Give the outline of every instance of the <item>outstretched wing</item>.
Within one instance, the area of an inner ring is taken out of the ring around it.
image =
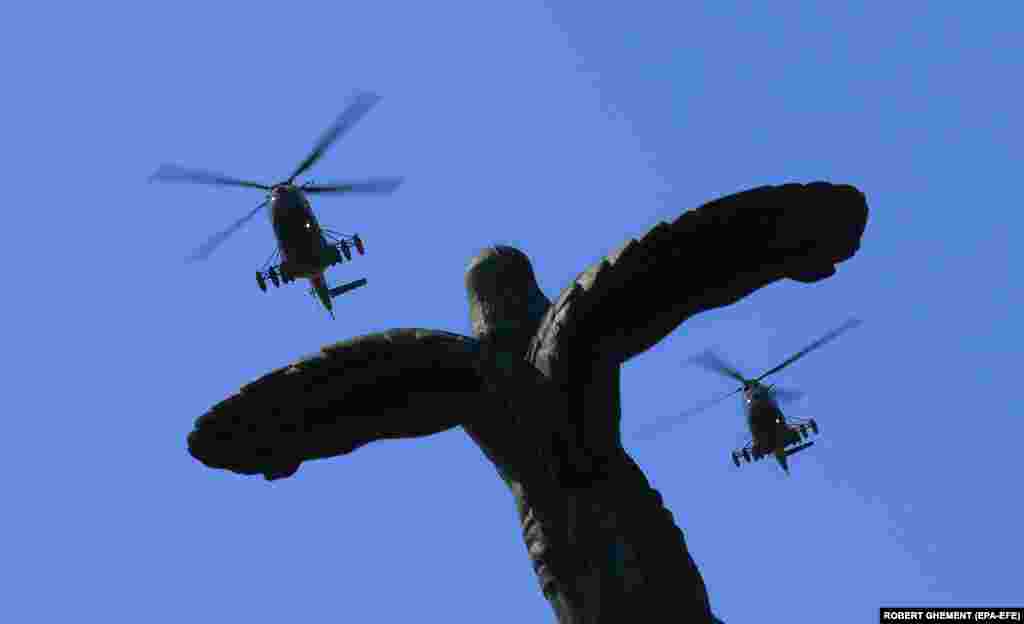
[[[366,335],[325,347],[318,353],[259,378],[199,417],[188,439],[189,452],[205,465],[245,474],[263,474],[268,480],[293,475],[302,461],[344,454],[375,440],[426,436],[464,423],[484,408],[485,396],[477,369],[478,344],[474,339],[446,332],[418,329],[398,329]]]
[[[661,223],[579,275],[547,313],[534,346],[547,351],[551,368],[566,367],[570,356],[576,361],[622,362],[650,348],[692,315],[737,302],[756,290],[784,277],[804,282],[815,282],[835,274],[835,264],[851,258],[859,247],[869,213],[864,195],[852,186],[819,182],[761,187],[718,199],[684,214],[670,224]]]

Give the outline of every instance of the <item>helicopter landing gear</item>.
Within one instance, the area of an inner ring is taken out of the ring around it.
[[[814,419],[810,419],[808,424],[816,436],[819,432],[819,429],[815,420]]]
[[[279,287],[283,284],[288,284],[295,281],[296,277],[288,270],[284,264],[279,265],[269,266],[264,272],[257,272],[257,283],[264,292],[267,290],[267,281],[269,280],[275,287]]]
[[[740,463],[738,455],[734,452],[731,455],[732,460],[736,467],[740,467]]]
[[[746,448],[742,449],[742,454],[746,462],[750,463],[751,459],[751,458],[750,454]]]
[[[326,228],[323,231],[326,237],[326,246],[322,254],[324,258],[324,266],[330,266],[347,261],[351,261],[353,257],[352,249],[353,246],[360,255],[365,255],[365,247],[361,238],[357,235],[347,236]]]
[[[351,261],[353,255],[351,251],[353,246],[359,255],[365,255],[365,246],[363,241],[357,233],[350,236],[327,228],[321,228],[325,236],[325,241],[332,249],[328,253],[332,254],[332,260],[326,263],[328,266],[342,262],[342,255],[345,261]]]

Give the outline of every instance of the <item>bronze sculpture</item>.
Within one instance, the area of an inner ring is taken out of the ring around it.
[[[620,442],[619,370],[622,363],[649,348],[694,314],[733,303],[767,284],[786,278],[811,283],[828,277],[858,250],[869,212],[864,196],[855,187],[818,182],[759,188],[717,199],[666,224],[661,223],[583,273],[553,303],[538,289],[528,257],[509,246],[489,248],[472,260],[465,276],[474,338],[434,330],[400,329],[367,335],[325,347],[321,352],[265,375],[201,416],[188,440],[191,454],[208,466],[275,479],[293,475],[302,461],[341,455],[378,439],[424,436],[461,425],[493,463],[515,497],[529,555],[542,587],[561,624],[657,621],[690,622],[713,621],[704,582],[669,511]]]

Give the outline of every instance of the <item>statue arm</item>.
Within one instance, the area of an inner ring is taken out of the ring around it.
[[[400,329],[364,336],[325,347],[318,353],[261,377],[199,417],[188,439],[190,453],[203,464],[244,474],[263,474],[268,480],[292,475],[302,461],[345,454],[376,440],[418,437],[440,432],[465,423],[484,410],[485,397],[476,366],[478,345],[474,339],[444,332],[415,329]]]
[[[670,224],[660,223],[639,239],[634,239],[580,275],[551,308],[545,328],[558,333],[556,356],[622,362],[650,348],[690,317],[701,312],[735,303],[758,289],[785,277],[810,284],[835,274],[835,264],[851,258],[858,250],[869,212],[864,195],[854,187],[820,182],[762,187],[720,198],[682,215]]]

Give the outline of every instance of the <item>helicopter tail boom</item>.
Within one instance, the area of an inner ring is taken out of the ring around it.
[[[789,470],[787,458],[789,453],[780,447],[775,450],[774,454],[779,464],[788,476]]]
[[[334,319],[333,307],[330,292],[328,288],[323,274],[318,274],[310,279],[312,293],[317,297],[330,314]]]

